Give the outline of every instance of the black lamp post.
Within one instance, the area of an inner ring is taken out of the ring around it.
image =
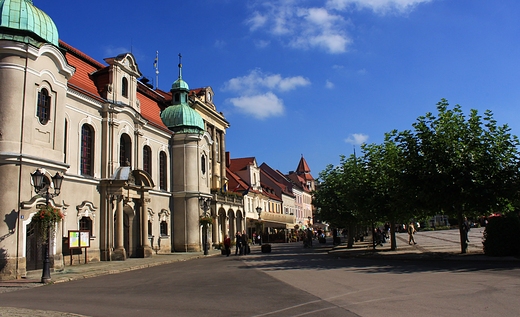
[[[208,217],[207,211],[210,209],[211,199],[212,198],[204,197],[200,197],[199,200],[200,205],[202,210],[203,210],[203,217]],[[205,221],[203,224],[203,247],[204,255],[208,255],[207,234],[208,225]]]
[[[261,221],[261,215],[262,209],[259,205],[257,208],[256,206],[256,210],[258,214],[258,220]],[[263,224],[262,222],[262,226],[260,234],[260,245],[262,245],[263,237],[262,238],[263,232]]]
[[[49,192],[50,185],[47,180],[45,183],[46,178],[44,174],[38,169],[33,173],[31,173],[31,177],[33,182],[34,189],[37,194],[45,197],[46,206],[48,206],[50,199],[54,198],[60,194],[62,182],[64,177],[57,172],[54,176],[51,177],[54,189],[54,193]],[[44,255],[42,275],[41,279],[41,283],[49,283],[51,280],[50,272],[49,249],[49,234],[47,231],[47,239],[43,240],[44,250]]]

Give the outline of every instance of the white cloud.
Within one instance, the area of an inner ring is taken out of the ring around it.
[[[229,102],[243,113],[250,114],[257,118],[262,119],[272,116],[279,116],[284,114],[284,105],[283,100],[276,95],[275,92],[287,92],[305,86],[310,85],[311,81],[301,76],[287,77],[283,77],[279,74],[264,74],[260,69],[255,69],[245,76],[237,77],[228,80],[224,85],[223,90],[236,93],[238,97],[228,99]]]
[[[225,83],[224,90],[233,91],[238,92],[245,95],[254,94],[260,91],[271,90],[286,91],[293,90],[301,86],[306,86],[310,84],[309,80],[301,76],[289,77],[283,77],[279,74],[264,74],[260,69],[255,69],[245,76],[232,78]]]
[[[258,12],[254,12],[251,18],[250,18],[245,22],[250,25],[250,30],[254,31],[255,30],[264,26],[267,20],[267,17],[263,15]]]
[[[123,52],[128,52],[132,51],[125,47],[118,47],[108,46],[104,48],[105,54],[107,56],[116,56],[122,53]]]
[[[326,80],[325,87],[325,88],[329,89],[333,89],[335,87],[334,83],[330,82],[332,81]]]
[[[258,48],[264,48],[268,46],[269,46],[270,42],[271,41],[261,40],[255,40],[255,46]]]
[[[351,24],[349,17],[353,10],[369,9],[378,14],[394,13],[401,14],[411,11],[419,4],[429,2],[434,0],[330,0],[320,1],[318,5],[315,1],[273,0],[257,0],[252,2],[256,9],[246,21],[251,31],[256,32],[264,31],[292,47],[299,49],[320,49],[332,54],[337,54],[346,52],[352,43],[352,39],[347,29]],[[305,5],[311,2],[314,6]]]
[[[268,117],[275,116],[279,116],[284,114],[284,108],[283,101],[271,92],[266,93],[257,95],[243,96],[235,98],[230,98],[228,101],[241,111],[241,112],[252,115],[256,118],[260,119],[264,119]]]
[[[264,30],[273,35],[278,37],[283,41],[293,47],[306,49],[315,48],[319,48],[333,54],[345,52],[351,41],[344,28],[348,23],[343,16],[321,7],[310,7],[310,8],[298,6],[296,1],[278,0],[273,0],[267,4],[263,1],[259,1],[262,12],[256,11],[253,14],[246,22],[250,27],[250,31]]]
[[[362,9],[366,8],[380,14],[383,14],[391,12],[404,13],[409,11],[419,4],[424,3],[430,2],[433,0],[328,0],[326,6],[327,8],[331,9],[340,10],[344,10],[349,8],[353,6],[357,8]]]
[[[360,145],[364,143],[368,140],[369,136],[364,134],[360,134],[354,133],[356,134],[352,134],[344,141],[347,143],[355,145]]]

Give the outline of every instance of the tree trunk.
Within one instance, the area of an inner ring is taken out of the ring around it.
[[[464,219],[462,211],[459,211],[458,214],[458,224],[460,237],[461,253],[463,254],[467,253],[467,248],[468,248],[466,232],[464,231],[463,224]]]
[[[395,251],[397,248],[396,242],[395,229],[395,222],[396,221],[392,220],[390,222],[390,234],[391,246],[390,250],[393,251]]]
[[[375,230],[375,226],[373,222],[372,224],[372,242],[373,250],[377,249],[376,248]]]
[[[352,220],[348,225],[348,237],[347,248],[349,249],[353,248],[355,233],[356,235],[356,227],[354,222]]]

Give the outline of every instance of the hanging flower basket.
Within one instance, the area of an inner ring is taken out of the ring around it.
[[[41,239],[45,243],[49,237],[49,232],[54,233],[57,223],[62,220],[64,216],[60,209],[55,208],[51,205],[47,205],[40,208],[32,218],[32,222],[36,223],[38,226]]]
[[[208,216],[204,216],[199,219],[199,221],[200,225],[207,226],[212,225],[213,223],[213,218]]]

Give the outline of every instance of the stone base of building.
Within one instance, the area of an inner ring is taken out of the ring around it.
[[[147,246],[145,247],[139,247],[137,251],[138,257],[142,258],[146,258],[154,256],[153,255],[153,250],[151,247]]]
[[[51,255],[50,264],[51,262],[51,270],[56,271],[62,271],[64,268],[64,258],[62,253],[59,254]]]
[[[126,259],[126,251],[123,247],[122,249],[114,249],[114,250],[111,255],[111,260],[114,261],[125,261]]]
[[[0,280],[13,280],[18,278],[25,277],[26,273],[26,269],[25,258],[20,257],[18,260],[15,258],[4,258],[0,253]],[[17,260],[18,262],[18,273],[17,270]]]
[[[174,250],[174,252],[200,252],[203,250],[201,245],[197,244],[184,244],[180,245],[175,245]]]

